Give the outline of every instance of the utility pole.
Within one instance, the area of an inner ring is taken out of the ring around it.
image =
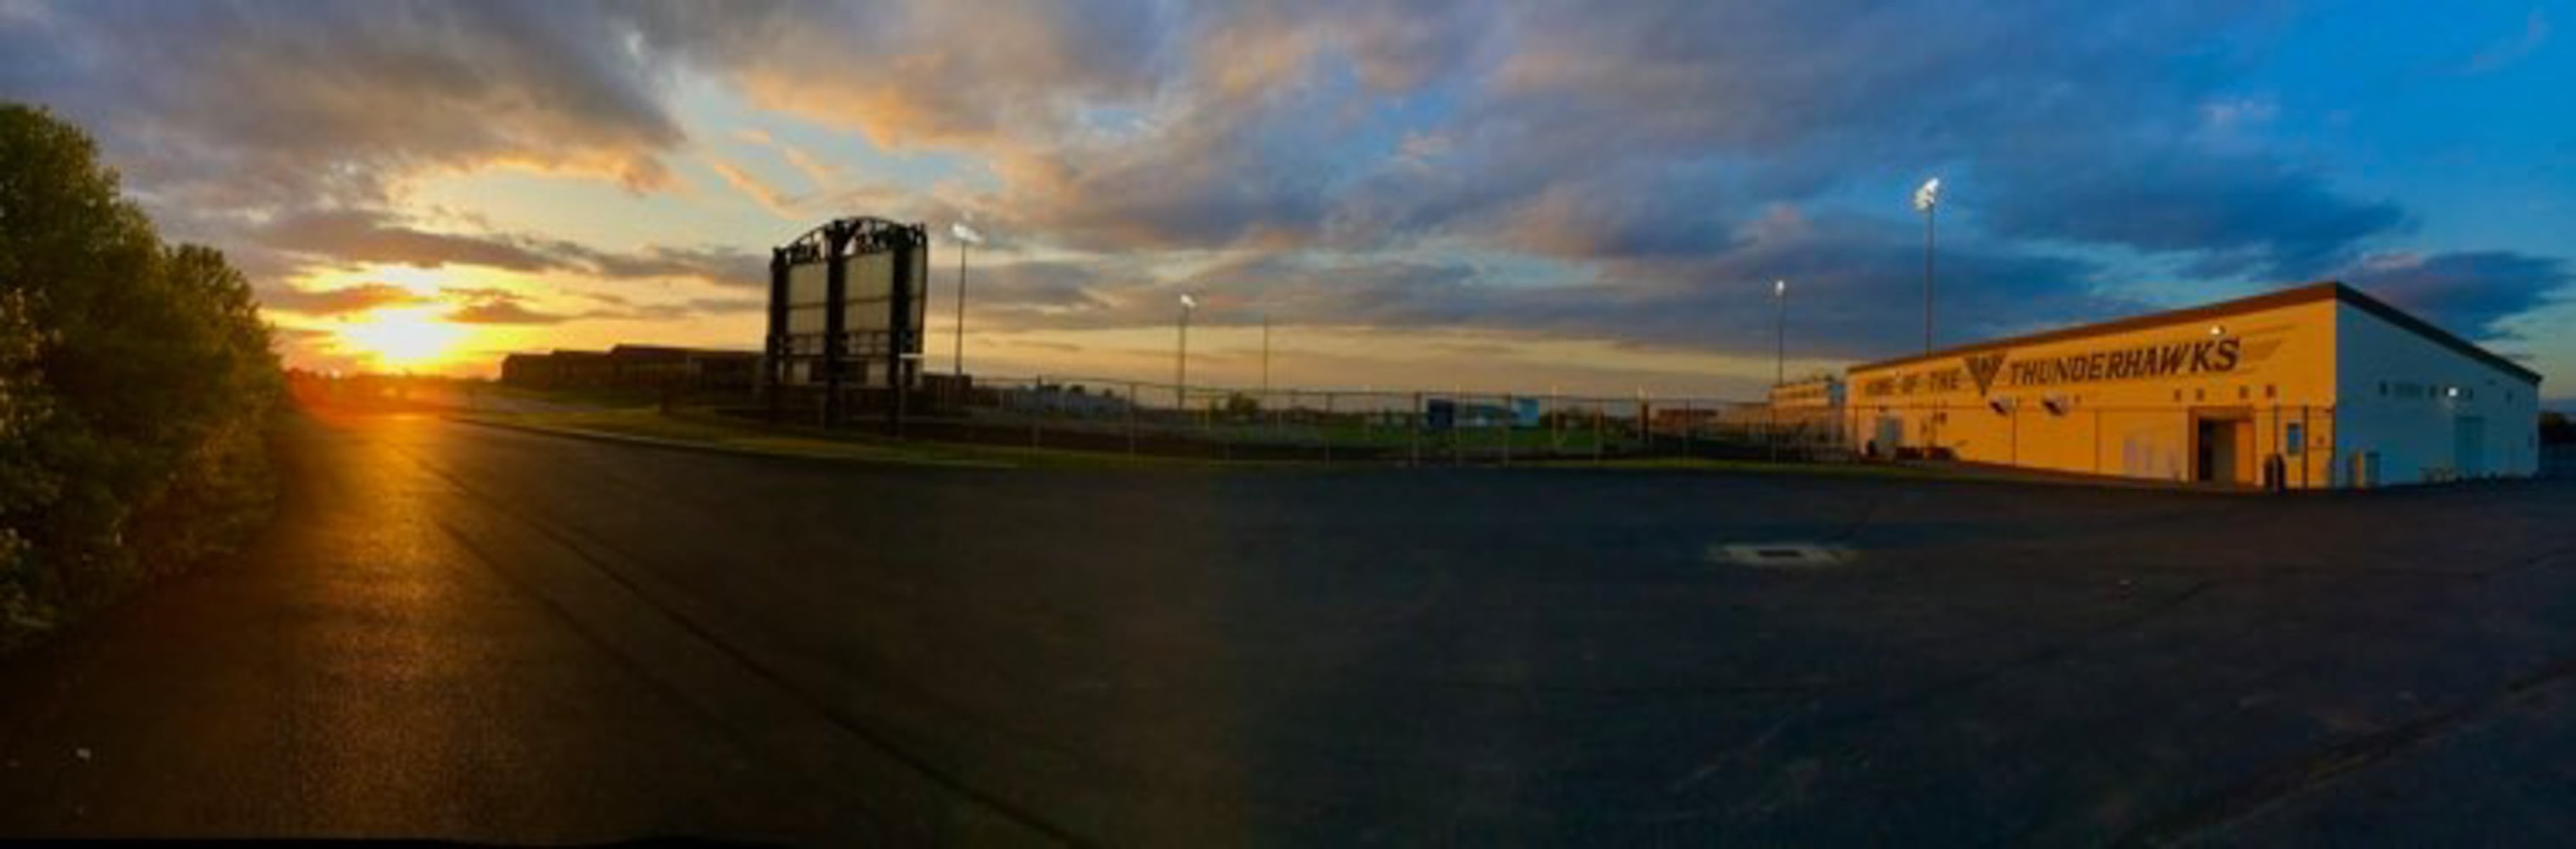
[[[1270,320],[1265,312],[1261,317],[1261,393],[1266,404],[1271,387],[1270,374]]]

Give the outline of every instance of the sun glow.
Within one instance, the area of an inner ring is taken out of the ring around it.
[[[340,325],[335,330],[344,347],[367,358],[377,368],[411,368],[436,364],[451,351],[452,346],[466,335],[466,329],[440,320],[438,307],[376,309],[367,313],[365,318]]]

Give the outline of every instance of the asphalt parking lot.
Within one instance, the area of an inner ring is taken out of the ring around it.
[[[2576,647],[2576,483],[2557,480],[2296,496],[1699,472],[1457,468],[1138,472],[895,469],[655,450],[390,415],[301,425],[282,522],[250,557],[176,582],[47,647],[0,662],[0,773],[0,833],[19,835],[361,835],[542,842],[681,835],[819,842],[1255,843],[2158,842],[2201,838],[2519,843],[2576,828],[2576,738],[2567,719]],[[1823,558],[1727,556],[1729,546],[1818,552]]]

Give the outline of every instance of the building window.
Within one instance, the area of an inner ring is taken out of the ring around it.
[[[2287,456],[2297,457],[2303,454],[2305,430],[2303,423],[2292,422],[2285,425],[2284,452]]]
[[[2385,398],[2389,393],[2389,387],[2387,382],[2383,380],[2378,383],[2378,394]]]
[[[2244,385],[2240,385],[2238,395],[2240,401],[2246,400],[2250,400],[2250,387]]]
[[[2172,401],[2179,403],[2182,399],[2182,391],[2179,389],[2175,389],[2172,394],[2173,396]]]
[[[2267,399],[2277,399],[2277,386],[2272,384],[2266,384],[2264,396]]]
[[[2205,389],[2195,389],[2193,392],[2195,401],[2206,401]]]

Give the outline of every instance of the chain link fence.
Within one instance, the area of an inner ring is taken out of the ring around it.
[[[1705,397],[1637,395],[1624,397],[1463,391],[1222,387],[1089,377],[978,377],[969,382],[930,374],[921,388],[898,399],[882,390],[849,390],[838,427],[916,439],[1153,456],[1434,464],[1484,464],[1678,457],[1789,462],[1839,462],[1882,459],[1959,459],[2077,473],[2161,480],[2227,479],[2244,485],[2373,486],[2391,480],[2470,478],[2496,473],[2489,465],[2449,467],[2438,456],[2402,470],[2376,450],[2339,450],[2334,406],[2276,404],[2254,399],[2194,406],[2065,404],[1862,405],[1859,409],[1789,407]],[[820,425],[823,405],[818,391],[793,387],[776,399],[745,391],[689,393],[686,402],[748,416]],[[2536,446],[2543,476],[2576,476],[2576,445]]]
[[[907,438],[1152,455],[1226,458],[1472,464],[1652,457],[1693,457],[1803,461],[1846,458],[1850,450],[1837,417],[1821,409],[1798,415],[1775,413],[1765,404],[1707,398],[1652,396],[1613,397],[1454,391],[1221,387],[1085,377],[975,377],[970,384],[939,377],[900,399],[881,393],[849,400],[843,426],[889,432]],[[809,394],[785,399],[776,414],[813,422],[822,405]]]

